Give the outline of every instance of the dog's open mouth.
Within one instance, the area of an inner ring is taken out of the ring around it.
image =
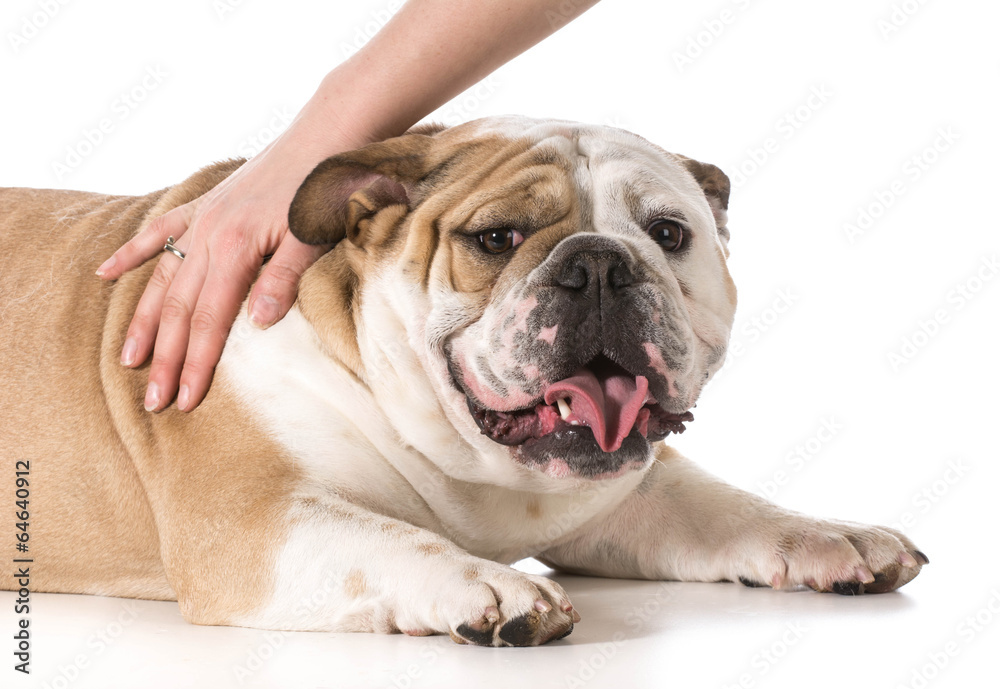
[[[616,452],[634,430],[649,442],[661,440],[671,433],[682,433],[685,429],[684,422],[694,420],[690,411],[679,414],[666,412],[649,392],[647,378],[634,375],[601,354],[569,377],[549,385],[542,398],[534,406],[510,411],[496,411],[481,406],[467,396],[470,412],[484,434],[497,443],[513,446],[571,429],[589,428],[600,449],[606,453]]]

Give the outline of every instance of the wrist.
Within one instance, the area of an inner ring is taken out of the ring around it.
[[[348,150],[356,149],[373,142],[404,133],[406,125],[399,131],[378,121],[378,107],[372,107],[371,98],[365,99],[364,108],[358,110],[364,88],[350,84],[350,75],[346,65],[342,65],[327,75],[288,130],[298,140],[298,144],[324,157]]]
[[[303,122],[320,139],[327,138],[337,145],[352,149],[402,134],[439,104],[428,101],[422,88],[413,89],[399,82],[396,74],[387,71],[381,60],[372,59],[362,51],[335,68],[325,76],[314,94],[302,110]]]

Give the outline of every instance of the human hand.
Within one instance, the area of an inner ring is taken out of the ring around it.
[[[121,357],[122,364],[133,368],[141,365],[153,354],[144,406],[149,411],[161,411],[177,395],[177,407],[185,412],[194,409],[206,395],[230,328],[256,277],[248,305],[251,322],[265,329],[285,316],[295,300],[299,278],[329,247],[303,245],[288,232],[287,211],[301,181],[325,155],[315,158],[295,142],[280,138],[208,193],[159,217],[118,250],[97,271],[102,279],[115,279],[161,252],[169,236],[186,257],[163,253],[138,304],[127,334]],[[265,257],[273,256],[257,278]]]

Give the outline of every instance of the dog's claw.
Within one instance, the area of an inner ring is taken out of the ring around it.
[[[500,618],[500,612],[497,606],[491,606],[486,609],[484,614],[484,618],[487,622],[489,626],[493,626]]]
[[[866,584],[875,582],[875,575],[866,567],[860,566],[855,569],[855,574],[859,582]]]

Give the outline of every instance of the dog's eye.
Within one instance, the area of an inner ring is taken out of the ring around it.
[[[668,219],[655,219],[648,224],[647,228],[647,232],[653,240],[657,242],[664,250],[673,252],[679,249],[683,242],[684,236],[682,227],[676,222]]]
[[[492,229],[478,235],[481,244],[485,251],[492,254],[498,254],[503,253],[515,247],[523,241],[523,237],[520,232],[510,229]]]

